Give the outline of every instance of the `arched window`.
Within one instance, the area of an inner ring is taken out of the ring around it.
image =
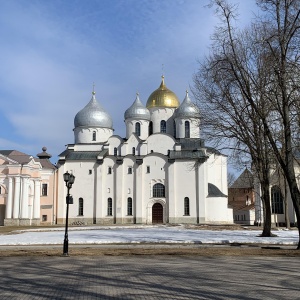
[[[189,121],[185,121],[185,138],[190,138],[190,122]]]
[[[273,186],[271,189],[271,197],[272,209],[272,213],[277,214],[282,214],[284,213],[283,204],[283,198],[279,186]]]
[[[132,149],[132,155],[135,155],[136,150],[134,146]]]
[[[161,120],[160,125],[160,132],[162,133],[166,133],[166,121],[165,120]]]
[[[92,140],[95,141],[96,141],[96,131],[93,131],[93,133]]]
[[[83,198],[79,198],[78,207],[78,216],[83,216]]]
[[[112,198],[108,198],[107,203],[107,214],[108,216],[112,216]]]
[[[190,208],[189,199],[190,198],[186,197],[184,199],[184,215],[186,215],[186,216],[190,214]]]
[[[150,121],[149,126],[149,136],[153,134],[153,125],[152,121]]]
[[[165,187],[164,185],[160,183],[156,183],[153,187],[153,197],[165,197]]]
[[[141,132],[141,126],[139,122],[138,121],[135,125],[135,132],[137,136],[140,136]]]
[[[127,215],[131,216],[132,214],[133,209],[132,208],[132,198],[128,198],[127,201]]]

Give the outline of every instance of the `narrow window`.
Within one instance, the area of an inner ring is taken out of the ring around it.
[[[152,121],[150,121],[149,126],[149,136],[153,134],[153,125]]]
[[[176,139],[176,123],[174,119],[173,126],[174,136]]]
[[[1,185],[0,187],[0,195],[1,193]]]
[[[132,174],[132,167],[128,167],[128,174]]]
[[[108,167],[108,174],[112,174],[112,168],[110,167]]]
[[[136,150],[134,146],[132,149],[132,155],[135,155]]]
[[[165,197],[165,186],[163,184],[159,183],[158,183],[154,185],[153,188],[153,197]]]
[[[271,189],[271,194],[272,212],[274,214],[282,214],[284,213],[283,204],[283,199],[279,186],[273,186]]]
[[[107,205],[107,214],[108,216],[112,216],[112,198],[108,198]]]
[[[92,170],[90,168],[89,173],[90,176],[92,174]]]
[[[162,133],[166,133],[166,122],[167,121],[163,120],[160,122],[160,132]]]
[[[186,216],[190,215],[190,208],[189,199],[190,198],[186,197],[184,199],[184,215]]]
[[[150,166],[147,166],[147,173],[150,173]]]
[[[96,141],[96,131],[93,131],[92,140],[95,141]]]
[[[132,198],[128,198],[127,201],[127,215],[131,216],[132,214]]]
[[[185,138],[190,138],[190,122],[189,121],[185,121]]]
[[[78,216],[83,216],[83,198],[79,198],[79,200],[78,205],[79,203],[78,208]]]
[[[42,184],[42,196],[47,196],[47,190],[48,184]]]
[[[42,215],[42,222],[46,222],[47,220],[47,215]]]
[[[137,136],[140,136],[141,130],[141,126],[139,122],[138,121],[135,125],[135,132]]]
[[[117,147],[114,147],[114,156],[117,156]]]

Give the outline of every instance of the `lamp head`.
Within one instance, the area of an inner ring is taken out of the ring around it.
[[[67,172],[63,174],[64,180],[66,184],[69,182],[70,178],[71,173],[70,175],[68,172],[67,170]]]

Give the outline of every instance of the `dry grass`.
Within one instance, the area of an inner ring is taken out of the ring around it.
[[[295,257],[300,257],[300,250],[290,249],[282,249],[279,247],[268,248],[258,247],[239,247],[227,246],[223,247],[213,246],[208,247],[204,246],[195,248],[185,247],[160,248],[156,247],[150,249],[146,247],[144,248],[133,248],[135,247],[128,248],[120,246],[117,248],[113,247],[101,248],[91,246],[83,247],[78,247],[71,245],[69,247],[69,256],[119,256],[146,255],[162,255],[207,256],[211,257],[216,256],[257,256],[272,257],[276,256]],[[45,246],[44,248],[37,248],[37,249],[24,247],[21,249],[7,249],[0,250],[0,257],[5,257],[24,256],[28,257],[37,256],[62,256],[62,248],[49,248]]]

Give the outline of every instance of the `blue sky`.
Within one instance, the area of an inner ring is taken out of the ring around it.
[[[207,55],[211,35],[218,20],[214,15],[213,9],[206,7],[210,0],[46,0],[0,0],[0,129],[0,149],[14,149],[36,156],[44,145],[48,148],[47,152],[53,155],[52,162],[57,162],[57,155],[65,149],[65,145],[74,142],[73,131],[73,123],[76,113],[90,101],[94,82],[97,100],[113,118],[115,134],[125,137],[124,112],[134,101],[136,92],[139,92],[141,101],[145,104],[150,94],[159,86],[163,72],[166,84],[182,101],[186,91],[192,83],[192,78],[198,67],[197,61]],[[255,0],[235,0],[234,3],[239,3],[239,20],[241,27],[249,22],[256,10]]]

